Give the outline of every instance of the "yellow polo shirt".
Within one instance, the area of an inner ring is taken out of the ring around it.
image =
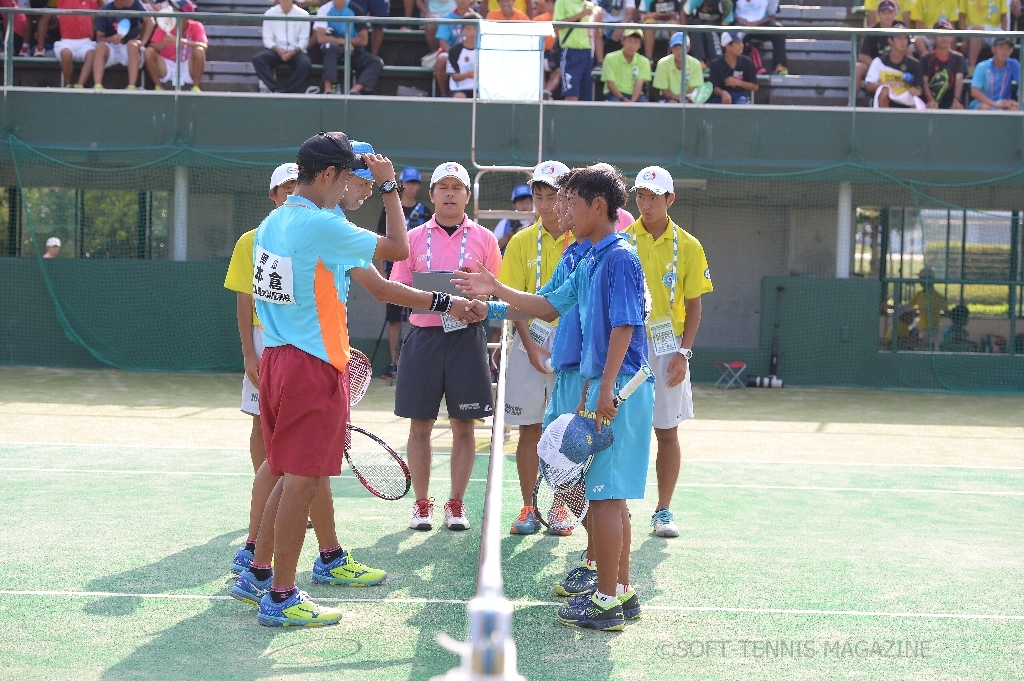
[[[949,304],[945,297],[932,287],[927,293],[924,288],[920,290],[907,302],[910,306],[916,308],[920,314],[920,320],[918,328],[937,331],[941,329],[941,314],[948,311]]]
[[[684,300],[696,298],[713,290],[708,264],[704,250],[699,241],[670,220],[668,227],[656,241],[645,228],[641,217],[623,232],[637,250],[645,275],[652,301],[651,320],[672,316],[674,333],[678,336],[683,333],[685,318]],[[673,232],[677,235],[678,246],[677,259],[673,264]],[[674,304],[670,306],[672,277],[674,273],[676,283]]]
[[[224,282],[224,287],[235,292],[252,295],[253,291],[254,261],[254,242],[256,229],[252,229],[240,236],[234,248]],[[252,320],[252,326],[261,326],[254,306]]]
[[[499,281],[511,288],[533,294],[537,291],[537,273],[538,233],[540,233],[540,281],[541,287],[550,280],[568,244],[575,241],[568,231],[554,238],[549,231],[543,228],[539,220],[532,225],[516,233],[509,241],[502,259]]]
[[[948,20],[955,28],[962,12],[961,0],[915,0],[911,8],[911,20],[916,21],[923,21],[925,28],[932,28],[936,22],[942,19]]]

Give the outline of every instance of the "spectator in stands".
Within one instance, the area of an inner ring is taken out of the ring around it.
[[[177,76],[177,68],[175,62],[175,49],[177,24],[173,17],[159,17],[158,25],[144,54],[146,70],[154,84],[154,90],[163,90],[161,83],[167,82],[173,90]],[[181,71],[181,86],[192,85],[192,92],[200,91],[199,84],[205,69],[208,41],[204,25],[200,22],[184,18],[181,45],[180,64],[187,67]],[[195,12],[195,7],[190,0],[171,0],[171,8],[184,13]]]
[[[743,33],[723,32],[721,35],[722,55],[713,59],[709,67],[709,79],[714,88],[709,103],[735,104],[752,104],[752,93],[757,91],[756,72],[752,60],[743,53]]]
[[[57,37],[52,29],[51,22],[51,15],[20,15],[24,21],[24,39],[21,50],[21,56],[28,56],[30,52],[29,40],[34,27],[35,51],[31,54],[35,57],[45,57],[47,42],[54,43]],[[40,9],[55,6],[51,0],[30,0],[26,2],[19,2],[18,5]]]
[[[917,350],[922,349],[922,344],[917,335],[918,313],[916,309],[909,305],[903,305],[899,307],[896,321],[897,343],[897,350]],[[893,329],[890,327],[885,334],[885,343],[882,349],[891,349]]]
[[[441,18],[456,8],[456,0],[416,0],[416,4],[424,18]],[[436,37],[440,27],[436,24],[427,24],[425,27],[425,39],[428,45],[429,51],[437,51],[439,47],[439,42]],[[460,43],[451,41],[448,45],[453,46]]]
[[[124,18],[100,16],[95,20],[96,36],[96,46],[93,61],[93,80],[95,89],[103,89],[103,80],[105,69],[114,64],[127,66],[128,90],[137,90],[137,82],[142,65],[142,48],[149,40],[155,29],[155,23],[152,18]],[[114,0],[101,8],[105,11],[120,11],[145,12],[148,10],[140,0]]]
[[[462,40],[462,24],[443,24],[437,27],[437,58],[434,64],[434,78],[437,82],[437,90],[442,96],[448,94],[448,54],[451,50],[453,45],[458,45]],[[456,0],[455,9],[444,14],[444,19],[460,19],[473,11],[470,7],[474,0]]]
[[[855,92],[859,93],[863,84],[863,80],[873,60],[889,51],[889,45],[887,36],[879,35],[868,35],[863,38],[859,49],[856,76],[856,88]],[[893,28],[897,13],[897,4],[892,0],[881,0],[876,4],[877,12],[872,12],[879,20],[868,25],[872,28]]]
[[[406,221],[407,229],[410,230],[423,224],[430,218],[431,212],[423,204],[418,202],[417,195],[421,185],[421,175],[416,167],[407,167],[401,173],[398,179],[401,202]],[[386,318],[390,356],[389,368],[380,377],[386,380],[392,380],[396,377],[399,354],[399,341],[402,322],[408,321],[409,309],[389,303],[386,306]],[[386,235],[386,210],[382,209],[377,228],[378,234]],[[382,264],[386,279],[390,278],[394,263],[385,260]]]
[[[922,61],[922,66],[925,83],[924,91],[927,108],[956,109],[964,109],[962,101],[964,78],[967,72],[966,61],[961,53],[952,50],[955,40],[954,35],[934,37],[935,50],[925,55]],[[933,28],[952,31],[954,27],[947,21],[939,21]]]
[[[514,0],[497,0],[498,8],[489,11],[486,15],[486,19],[490,21],[529,21],[530,17],[524,12],[516,8]]]
[[[962,0],[913,0],[910,14],[915,28],[926,29],[933,26],[940,21],[947,21],[961,29],[964,27],[961,4]],[[935,47],[933,38],[918,35],[914,40],[914,45],[917,56],[922,57]]]
[[[1015,97],[1015,90],[1020,78],[1020,64],[1017,59],[1011,58],[1014,48],[1012,40],[1008,37],[1002,36],[995,39],[992,49],[993,57],[978,64],[972,80],[970,108],[978,110],[1016,110],[1018,106]]]
[[[55,237],[49,237],[46,242],[46,252],[41,256],[44,258],[49,259],[58,257],[61,249],[61,242],[59,238]]]
[[[685,24],[718,26],[725,25],[727,20],[733,12],[733,0],[687,0],[682,9],[681,18]],[[722,54],[719,33],[692,33],[688,35],[691,41],[690,48],[692,56],[698,60],[703,69],[707,67],[714,58]]]
[[[888,37],[889,52],[873,59],[865,78],[866,88],[869,95],[873,95],[873,106],[884,108],[913,108],[924,109],[925,105],[921,97],[923,93],[924,81],[921,63],[909,55],[909,39],[904,34]],[[894,28],[906,28],[899,22],[894,22]]]
[[[683,33],[674,33],[669,43],[671,53],[658,62],[652,86],[661,92],[660,102],[679,103],[681,94],[683,49],[684,37]],[[686,53],[686,75],[687,81],[686,92],[688,96],[704,82],[701,63],[694,57]],[[687,35],[687,47],[689,47],[689,40]]]
[[[636,7],[635,0],[599,0],[597,4],[601,11],[600,21],[604,23],[636,23]],[[595,61],[599,64],[603,63],[605,52],[621,48],[623,29],[607,29],[603,31],[595,31]]]
[[[61,37],[54,45],[55,56],[60,60],[64,86],[68,88],[74,87],[83,88],[93,74],[93,66],[92,62],[96,47],[93,18],[88,16],[62,16],[58,18]],[[99,6],[98,0],[57,0],[57,9],[98,10]],[[78,83],[73,84],[74,60],[82,62]]]
[[[507,218],[499,221],[494,230],[495,237],[497,238],[500,250],[503,256],[506,247],[511,238],[521,230],[530,227],[533,223],[533,219],[520,219],[516,220]],[[524,184],[514,187],[511,199],[514,211],[530,213],[534,211],[532,190],[530,186]]]
[[[772,27],[782,26],[775,18],[779,5],[779,0],[736,0],[734,6],[734,25],[753,28],[765,26]],[[786,53],[786,36],[778,33],[766,34],[760,34],[748,31],[743,38],[745,44],[759,37],[768,39],[772,44],[773,53],[772,57],[773,71],[776,75],[788,75],[788,59]]]
[[[592,72],[594,64],[589,31],[580,26],[558,30],[558,40],[561,51],[560,69],[561,73],[561,91],[563,99],[567,101],[593,101],[593,79]],[[597,6],[588,0],[555,0],[554,21],[588,23],[595,12]]]
[[[683,0],[641,0],[640,19],[643,24],[679,24]],[[643,43],[644,53],[649,62],[653,62],[655,39],[667,39],[671,36],[667,31],[645,30],[643,32]]]
[[[545,79],[543,93],[544,99],[553,99],[555,90],[558,88],[561,76],[559,67],[560,55],[559,51],[555,49],[555,36],[544,38],[544,65]],[[538,0],[537,7],[542,11],[534,17],[534,21],[553,21],[553,16],[555,0]],[[625,0],[632,3],[632,0]]]
[[[969,29],[974,30],[997,31],[1009,30],[1009,4],[1007,0],[964,0],[962,7],[965,25]],[[978,62],[979,55],[983,44],[993,45],[994,41],[990,38],[975,37],[965,39],[968,56],[968,71],[972,74]]]
[[[969,309],[962,303],[950,309],[949,316],[951,323],[943,332],[940,343],[939,350],[945,352],[977,352],[977,344],[970,340],[966,326],[969,319]]]
[[[646,37],[641,29],[627,29],[623,34],[622,49],[606,55],[602,71],[602,80],[604,84],[604,101],[621,102],[645,102],[649,100],[644,93],[644,85],[651,80],[651,65],[648,59],[637,54]]]
[[[448,56],[447,69],[449,76],[449,88],[454,98],[473,98],[475,91],[475,74],[477,66],[477,24],[468,24],[463,27],[461,42],[451,49]],[[467,19],[481,19],[480,15],[472,11],[465,15]]]
[[[865,27],[877,27],[876,25],[880,20],[879,14],[881,5],[883,0],[866,0],[863,4],[865,11]],[[909,9],[905,11],[900,16],[898,3],[894,3],[894,10],[902,22],[906,25],[911,25],[910,13]],[[912,2],[908,2],[908,9]]]
[[[380,17],[385,18],[390,16],[391,8],[390,4],[391,0],[353,0],[352,4],[352,8],[355,12],[355,16],[361,16]],[[384,25],[370,23],[370,54],[377,56],[383,43],[384,35]]]
[[[511,4],[515,10],[527,16],[528,21],[538,12],[537,7],[533,0],[514,0]],[[483,0],[479,3],[480,7],[480,12],[490,20],[490,14],[503,8],[500,0]],[[509,20],[521,20],[519,19],[506,19]]]
[[[923,342],[938,343],[940,339],[941,323],[941,316],[949,310],[949,304],[946,298],[938,292],[934,283],[935,273],[931,267],[924,267],[917,276],[921,279],[921,289],[908,301],[908,305],[917,310],[919,315],[918,336]]]
[[[356,72],[356,81],[349,90],[349,94],[372,94],[375,88],[383,68],[383,60],[364,49],[369,41],[369,25],[362,23],[349,23],[326,20],[332,17],[357,16],[349,0],[333,0],[319,7],[316,16],[325,19],[312,24],[316,39],[323,57],[323,92],[331,95],[334,91],[334,86],[338,79],[338,70],[339,62],[343,62],[343,50],[350,50],[350,64]]]
[[[253,66],[264,87],[271,92],[298,92],[305,82],[311,69],[311,61],[306,51],[310,38],[311,28],[309,23],[296,21],[288,22],[268,19],[263,21],[262,30],[263,43],[266,49],[256,54],[252,59]],[[309,16],[307,11],[294,5],[294,0],[279,0],[279,4],[275,4],[263,14],[268,17],[286,16],[293,17]],[[292,66],[293,72],[283,87],[279,85],[275,73],[275,68],[286,63]]]

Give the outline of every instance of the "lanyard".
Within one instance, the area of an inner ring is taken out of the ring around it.
[[[671,313],[674,306],[674,301],[676,289],[678,250],[678,232],[673,222],[669,218],[668,228],[673,229],[673,237],[672,241],[673,247],[673,251],[671,273],[664,275],[669,279],[670,295],[670,300],[669,309]],[[638,239],[638,233],[639,229],[635,229],[633,235],[633,246],[637,249]],[[654,241],[652,236],[652,251]]]
[[[1009,76],[1009,59],[1001,70],[1001,80],[998,92],[995,89],[995,74],[996,68],[993,61],[992,69],[990,71],[990,81],[989,85],[990,89],[989,98],[994,101],[998,101],[997,96],[1001,98],[1003,90],[1005,86],[1007,77]]]
[[[538,230],[536,253],[535,286],[535,293],[540,290],[542,283],[541,279],[542,257],[542,242],[545,229],[541,220],[539,219],[535,225]],[[562,250],[563,255],[568,245],[568,237],[569,231],[567,230],[564,234]]]
[[[458,268],[460,271],[463,267],[465,257],[468,232],[468,228],[464,226],[465,220],[464,218],[463,225],[463,233],[461,241],[459,263]],[[433,228],[428,228],[427,232],[426,251],[427,272],[433,271],[431,267],[431,245]]]

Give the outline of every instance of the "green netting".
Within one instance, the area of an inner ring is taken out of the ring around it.
[[[994,392],[1024,392],[1024,339],[1020,217],[1024,171],[979,182],[939,185],[898,178],[853,162],[790,173],[755,174],[730,172],[677,160],[670,168],[678,184],[672,218],[702,241],[710,262],[716,292],[706,296],[692,375],[696,381],[712,381],[719,376],[713,360],[743,360],[749,376],[767,374],[779,285],[783,287],[780,326],[781,377],[791,385],[837,385]],[[0,252],[5,296],[0,308],[0,362],[66,365],[74,358],[132,370],[193,371],[236,370],[240,365],[233,296],[220,285],[236,237],[258,225],[272,206],[267,196],[268,175],[277,164],[294,158],[294,148],[229,153],[195,149],[182,144],[126,149],[38,148],[8,136],[0,150]],[[353,338],[372,343],[380,332],[384,307],[353,286],[350,318]],[[482,209],[510,209],[510,190],[526,176],[494,172],[480,181],[479,204]],[[837,279],[837,221],[841,184],[848,183],[851,197],[849,279]],[[362,227],[375,230],[382,204],[374,196],[349,217]],[[44,261],[45,240],[54,235],[64,243],[58,259]],[[937,319],[934,326],[926,321],[928,306],[919,294],[927,284]],[[51,305],[56,324],[49,327],[32,319]],[[635,172],[648,161],[635,159],[624,171]],[[34,260],[31,274],[13,263]],[[419,199],[429,206],[425,187]]]

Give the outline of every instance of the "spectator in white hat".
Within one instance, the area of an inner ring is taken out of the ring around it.
[[[721,37],[722,55],[714,58],[709,66],[709,79],[714,88],[709,103],[735,104],[749,104],[753,103],[752,94],[758,90],[756,79],[756,70],[752,60],[743,53],[743,33],[723,32]]]
[[[61,247],[61,242],[59,238],[55,237],[49,237],[46,242],[46,251],[42,257],[49,259],[58,257]]]

